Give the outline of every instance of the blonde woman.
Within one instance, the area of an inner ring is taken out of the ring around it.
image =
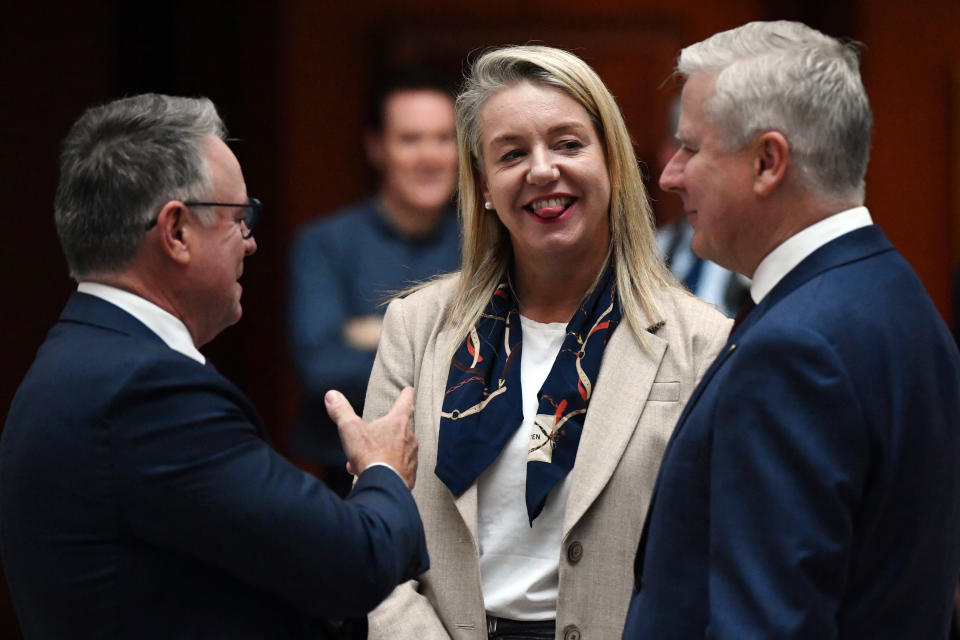
[[[477,59],[456,105],[460,170],[459,205],[463,228],[462,271],[393,301],[388,308],[364,410],[368,416],[384,414],[404,386],[416,387],[414,426],[421,448],[415,495],[427,533],[432,568],[417,580],[401,585],[370,617],[370,638],[574,638],[619,638],[633,582],[633,559],[663,450],[688,396],[726,339],[730,324],[719,312],[688,294],[673,280],[657,256],[649,207],[625,124],[613,98],[594,71],[575,55],[549,47],[527,46],[493,50]]]

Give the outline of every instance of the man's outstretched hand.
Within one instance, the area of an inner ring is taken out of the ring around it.
[[[325,402],[328,413],[337,425],[340,437],[347,459],[347,471],[358,476],[372,463],[377,462],[386,463],[396,470],[410,488],[414,487],[417,465],[418,443],[410,427],[410,421],[414,407],[414,390],[408,387],[403,389],[389,412],[382,417],[368,424],[357,415],[342,393],[334,390],[328,391],[325,396]]]

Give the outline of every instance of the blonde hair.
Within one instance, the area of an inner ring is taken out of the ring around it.
[[[474,62],[456,103],[456,114],[459,167],[458,207],[462,229],[462,268],[458,276],[453,300],[444,318],[453,324],[449,349],[451,356],[481,315],[496,287],[506,274],[513,255],[508,232],[496,216],[484,210],[484,200],[478,177],[482,171],[480,113],[486,101],[497,92],[523,81],[559,88],[576,100],[588,113],[603,144],[611,188],[610,219],[611,243],[610,253],[624,317],[643,345],[646,328],[643,316],[654,324],[661,319],[655,300],[655,291],[678,285],[659,257],[655,239],[652,213],[627,129],[615,100],[593,69],[577,56],[556,48],[529,45],[504,47],[486,52]]]

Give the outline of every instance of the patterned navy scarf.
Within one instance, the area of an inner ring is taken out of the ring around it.
[[[497,457],[523,421],[520,365],[522,334],[517,301],[508,281],[504,280],[498,285],[490,302],[453,358],[448,377],[440,424],[436,474],[456,497],[461,495]],[[609,267],[591,294],[581,305],[568,324],[564,341],[551,370],[538,394],[538,411],[530,436],[526,484],[526,505],[531,524],[542,510],[548,494],[573,468],[587,410],[607,342],[621,319],[621,311],[614,284],[613,270]]]

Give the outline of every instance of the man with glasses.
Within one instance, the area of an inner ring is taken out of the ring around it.
[[[198,349],[241,318],[241,278],[245,258],[257,250],[251,227],[262,205],[247,194],[239,162],[223,141],[224,127],[211,101],[146,94],[88,110],[71,129],[64,143],[55,206],[56,226],[72,277],[79,283],[14,398],[0,444],[0,546],[11,595],[26,638],[156,637],[279,638],[363,636],[363,623],[331,622],[364,615],[401,581],[427,569],[423,529],[409,490],[416,470],[416,444],[409,427],[413,395],[406,389],[388,415],[369,425],[355,416],[341,393],[328,394],[328,409],[338,421],[349,463],[359,479],[345,501],[271,450],[263,423],[245,396],[207,364]]]

